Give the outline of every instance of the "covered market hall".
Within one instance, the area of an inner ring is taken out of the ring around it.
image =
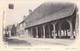
[[[50,2],[46,2],[42,4],[38,7],[32,12],[31,13],[28,17],[28,19],[26,21],[26,26],[25,31],[27,28],[28,32],[28,35],[33,38],[50,38],[57,39],[59,38],[64,39],[75,39],[77,35],[78,27],[79,26],[78,23],[79,19],[78,21],[79,18],[77,13],[78,11],[77,5],[72,3],[62,3],[58,2],[60,3],[56,2],[58,3]]]

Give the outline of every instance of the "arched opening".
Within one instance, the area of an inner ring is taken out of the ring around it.
[[[48,23],[45,27],[45,38],[49,38],[49,32]]]
[[[66,38],[70,39],[70,26],[68,22],[64,19],[63,21],[62,19],[61,30],[61,38],[65,38],[68,39]]]
[[[43,37],[42,28],[40,25],[38,28],[38,38],[42,38]]]
[[[53,25],[51,24],[49,25],[50,29],[50,38],[53,38],[52,32],[53,30]]]
[[[34,28],[32,29],[33,33],[32,33],[34,38],[36,38],[36,28]]]
[[[47,23],[45,27],[45,38],[53,38],[52,33],[53,29],[53,25],[51,23]]]

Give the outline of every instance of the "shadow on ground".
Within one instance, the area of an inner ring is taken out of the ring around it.
[[[14,45],[18,46],[22,45],[25,46],[23,45],[27,46],[31,46],[32,45],[28,42],[24,40],[12,39],[8,39],[7,43],[8,41],[8,45]]]

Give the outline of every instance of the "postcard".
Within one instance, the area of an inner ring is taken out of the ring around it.
[[[79,25],[80,15],[79,16],[80,12],[80,1],[78,0],[69,0],[71,1],[65,0],[66,1],[62,0],[3,0],[2,2],[1,0],[1,5],[0,10],[1,10],[0,14],[1,18],[1,30],[0,37],[1,35],[0,41],[1,39],[0,43],[0,47],[1,47],[0,51],[20,51],[18,50],[23,51],[80,51],[80,40],[79,27],[80,29]]]

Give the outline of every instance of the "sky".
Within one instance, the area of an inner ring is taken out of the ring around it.
[[[5,1],[4,8],[3,9],[5,13],[4,14],[4,26],[7,26],[8,25],[20,23],[23,19],[24,15],[26,15],[26,17],[29,13],[29,9],[33,10],[32,11],[37,8],[40,4],[41,3],[36,2],[38,3],[33,2],[21,1],[15,1],[17,2],[13,1]],[[14,4],[14,9],[9,9],[8,6],[10,4]]]
[[[4,27],[6,27],[7,25],[11,25],[11,24],[17,24],[17,23],[20,23],[23,20],[23,17],[25,15],[27,16],[29,14],[29,9],[31,9],[32,11],[37,8],[38,6],[41,5],[42,3],[44,3],[44,2],[54,2],[52,0],[38,0],[36,1],[36,0],[5,0],[3,1],[3,10],[6,13],[4,14]],[[8,7],[9,4],[14,4],[14,9],[10,9]],[[59,0],[58,1],[60,2]],[[63,2],[61,1],[61,2]],[[66,2],[66,1],[65,1]]]

